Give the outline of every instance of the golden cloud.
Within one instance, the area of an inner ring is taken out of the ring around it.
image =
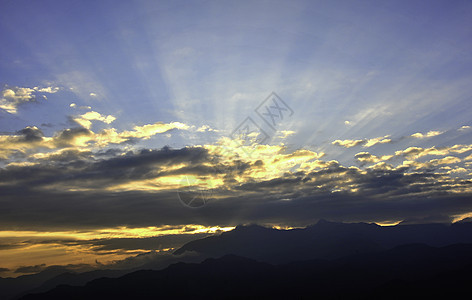
[[[345,148],[349,148],[361,145],[366,148],[371,147],[377,144],[391,143],[389,142],[393,141],[388,137],[391,135],[386,135],[386,136],[369,139],[349,140],[350,139],[344,140],[336,140],[332,142],[333,145],[337,145]]]
[[[427,138],[437,136],[443,133],[444,132],[438,131],[430,131],[424,134],[422,133],[416,133],[411,135],[411,137],[418,138]]]
[[[2,90],[1,94],[0,103],[0,108],[12,114],[17,114],[17,110],[18,106],[24,103],[32,102],[36,101],[36,97],[34,93],[38,92],[43,93],[56,93],[60,89],[57,87],[46,87],[42,88],[38,87],[31,88],[25,87],[7,87]]]
[[[358,161],[365,163],[377,163],[379,162],[388,160],[393,157],[393,155],[389,155],[377,156],[373,155],[368,152],[360,152],[356,154],[355,157]]]
[[[95,120],[103,122],[107,124],[111,124],[117,118],[111,115],[101,115],[100,113],[93,111],[91,111],[76,117],[72,119],[86,129],[90,129],[92,125],[91,121]]]
[[[395,154],[397,156],[403,156],[410,159],[416,159],[425,156],[430,155],[439,156],[443,156],[447,155],[451,153],[463,153],[472,150],[472,144],[470,145],[457,145],[446,147],[442,147],[438,148],[434,147],[427,148],[415,147],[410,147],[404,150],[396,151]]]
[[[178,122],[166,123],[159,122],[140,126],[135,126],[133,130],[118,132],[115,128],[105,129],[97,134],[85,127],[79,128],[70,128],[56,132],[52,137],[45,137],[40,129],[35,126],[29,126],[12,135],[0,135],[0,159],[8,159],[14,153],[32,154],[46,150],[56,150],[64,148],[80,148],[103,147],[109,144],[119,144],[134,139],[148,139],[156,134],[163,133],[173,129],[177,129],[184,130],[189,128],[188,125]],[[110,123],[114,120],[114,116],[103,116],[92,111],[92,114],[84,114],[81,122],[90,122],[86,119],[93,120],[99,120]]]

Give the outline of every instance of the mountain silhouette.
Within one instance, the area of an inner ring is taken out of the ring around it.
[[[449,246],[445,249],[461,248],[466,249],[466,244],[472,244],[472,223],[464,222],[449,224],[403,224],[385,227],[374,224],[362,223],[339,223],[322,220],[316,224],[301,229],[281,230],[255,225],[239,225],[232,231],[190,242],[174,252],[176,261],[181,261],[179,254],[185,254],[189,251],[196,252],[200,258],[189,262],[199,262],[205,257],[218,258],[218,264],[226,263],[225,268],[229,268],[225,276],[236,276],[239,271],[229,264],[230,260],[243,257],[253,263],[265,263],[264,267],[271,268],[275,265],[280,277],[289,272],[291,276],[300,277],[306,270],[308,278],[314,274],[318,274],[317,280],[324,280],[326,274],[331,274],[332,279],[340,275],[336,272],[347,272],[339,268],[339,265],[354,264],[353,268],[362,271],[356,277],[367,269],[364,265],[369,267],[372,273],[382,274],[387,270],[396,270],[400,264],[406,264],[416,251],[422,255],[409,264],[416,264],[426,255],[435,255],[434,249]],[[25,295],[25,291],[38,294],[43,293],[56,287],[81,286],[98,278],[105,277],[116,277],[138,270],[134,269],[109,272],[105,270],[76,274],[55,271],[47,277],[38,274],[4,279],[0,279],[0,286],[5,289],[2,294],[19,296]],[[408,288],[407,281],[395,282],[393,277],[376,284],[376,288],[387,289],[392,284]],[[409,270],[401,276],[402,280],[412,280],[408,274],[416,274],[414,270]],[[140,268],[158,270],[164,267],[155,266],[151,263]],[[418,270],[423,273],[431,267],[427,265],[419,265]],[[437,260],[432,259],[428,262],[433,268],[441,264]],[[188,268],[189,264],[178,265],[172,265],[171,271],[181,266]],[[367,279],[374,283],[380,276]],[[288,266],[286,272],[281,270],[283,265]],[[213,260],[209,260],[204,262],[206,267]],[[468,253],[462,254],[466,262]],[[267,271],[266,277],[270,278],[271,272]],[[437,273],[442,270],[432,268]],[[457,265],[454,270],[460,273]],[[368,291],[373,291],[370,285]],[[421,280],[425,276],[418,276]],[[358,286],[362,286],[360,279]],[[465,263],[459,266],[466,267]],[[324,269],[327,273],[321,274]]]
[[[460,244],[444,247],[433,247],[422,244],[411,244],[397,247],[372,254],[359,254],[332,260],[311,260],[278,265],[273,265],[233,255],[228,255],[215,259],[208,259],[199,264],[178,263],[159,271],[144,270],[131,273],[119,278],[103,278],[94,280],[81,287],[61,285],[45,293],[27,295],[21,299],[187,299],[238,299],[243,298],[256,299],[281,299],[304,298],[337,299],[398,299],[399,297],[409,299],[446,295],[451,298],[468,291],[472,273],[472,244]]]
[[[59,275],[67,271],[67,269],[63,267],[56,267],[50,268],[36,274],[26,275],[19,276],[15,278],[0,278],[0,299],[10,299],[27,290],[32,287],[38,286],[42,284],[47,280],[51,278]]]
[[[82,285],[94,279],[102,277],[118,277],[131,272],[133,270],[108,270],[104,269],[85,272],[80,273],[72,272],[65,267],[59,266],[54,266],[36,274],[24,275],[14,278],[0,278],[0,299],[16,299],[28,293],[37,292],[45,292],[61,284]]]
[[[254,225],[244,226],[237,226],[234,230],[217,235],[189,242],[174,252],[176,254],[181,254],[187,251],[193,251],[214,257],[219,257],[229,253],[271,263],[285,263],[296,260],[321,259],[333,259],[359,253],[371,253],[389,249],[403,244],[419,243],[438,247],[460,243],[472,243],[472,223],[439,224],[400,225],[384,227],[375,224],[361,223],[339,223],[322,220],[316,224],[303,229],[281,230]]]

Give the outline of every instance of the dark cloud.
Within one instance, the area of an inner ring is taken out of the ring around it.
[[[80,159],[92,158],[91,151],[67,150],[48,156],[44,164],[23,167],[19,166],[12,166],[0,170],[0,181],[8,184],[7,190],[25,190],[39,188],[52,184],[59,186],[64,185],[76,185],[91,188],[102,188],[108,185],[115,185],[119,183],[134,180],[159,177],[172,174],[161,170],[166,167],[184,163],[194,165],[186,170],[195,171],[200,169],[202,174],[209,168],[200,164],[208,161],[207,149],[201,148],[193,148],[171,149],[165,146],[163,149],[157,150],[144,149],[137,152],[129,152],[125,155],[115,156],[111,158],[85,161]]]
[[[17,249],[21,248],[25,246],[25,243],[21,242],[8,242],[6,243],[0,243],[0,251],[3,250]]]
[[[210,155],[205,148],[195,147],[177,149],[165,148],[158,150],[144,149],[124,154],[120,151],[89,153],[90,159],[74,160],[80,154],[73,152],[65,152],[55,160],[51,160],[37,165],[20,167],[12,166],[0,170],[1,196],[0,225],[4,228],[100,228],[126,225],[131,227],[191,224],[214,225],[235,225],[239,223],[272,223],[292,225],[307,225],[321,218],[344,221],[369,221],[422,219],[439,215],[452,216],[472,211],[471,192],[472,182],[467,179],[455,178],[431,168],[413,169],[406,167],[381,167],[361,169],[354,167],[345,167],[334,161],[321,162],[318,170],[289,172],[267,180],[252,178],[250,174],[256,169],[253,164],[237,160],[222,162],[219,157]],[[189,173],[199,175],[217,175],[224,179],[225,185],[213,192],[213,197],[206,206],[196,210],[188,209],[179,202],[177,190],[157,188],[146,191],[114,191],[113,185],[130,184],[135,180],[144,180]],[[257,163],[258,170],[264,170],[265,164]],[[111,245],[101,245],[105,249]]]
[[[114,250],[160,250],[170,248],[178,248],[188,242],[206,237],[212,234],[208,233],[203,233],[199,234],[180,234],[168,235],[146,238],[119,238],[105,239],[89,241],[92,245],[97,246],[93,251]]]
[[[22,266],[18,268],[13,272],[15,273],[37,273],[42,271],[46,269],[46,264],[38,264],[40,265],[26,266]]]
[[[117,250],[129,251],[132,250],[160,250],[172,248],[178,248],[191,241],[213,235],[213,233],[184,233],[182,234],[170,234],[152,237],[126,238],[108,238],[84,240],[68,239],[32,240],[23,242],[23,246],[43,244],[59,244],[69,246],[74,246],[81,245],[92,246],[91,251],[98,252]]]
[[[370,159],[374,156],[373,155],[367,152],[360,152],[362,153],[357,153],[355,156],[356,159]]]
[[[169,166],[182,163],[195,164],[200,163],[208,159],[207,150],[200,147],[191,147],[179,149],[172,149],[168,147],[165,147],[159,150],[143,149],[136,153],[132,152],[128,152],[126,156],[115,157],[108,160],[103,160],[94,165],[94,168],[115,170],[119,169],[134,168],[142,168],[151,165]]]
[[[36,127],[29,127],[29,126],[17,132],[24,137],[23,141],[28,142],[34,142],[41,141],[44,136],[43,132],[39,129]]]
[[[50,155],[48,155],[46,159],[50,162],[73,162],[77,160],[84,160],[93,158],[92,155],[92,151],[85,150],[71,149],[66,149],[63,151],[57,152]]]
[[[81,127],[76,127],[78,128],[71,128],[65,129],[56,133],[55,138],[55,143],[60,147],[66,147],[75,144],[75,140],[80,137],[85,137],[92,136],[93,132],[85,128]]]

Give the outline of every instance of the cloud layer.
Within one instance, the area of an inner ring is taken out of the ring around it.
[[[32,88],[24,87],[10,87],[6,86],[1,92],[0,104],[0,108],[11,114],[17,114],[19,106],[28,103],[37,101],[36,95],[39,93],[45,94],[43,93],[56,93],[60,89],[57,87],[42,87],[44,88],[36,87]],[[43,100],[48,98],[44,95],[43,95]]]
[[[235,149],[233,153],[221,152],[222,145],[208,145],[177,149],[165,148],[155,150],[147,149],[124,152],[118,148],[101,151],[66,149],[44,154],[36,153],[23,163],[11,163],[0,171],[3,193],[2,206],[8,213],[0,221],[3,227],[22,226],[26,228],[39,226],[64,227],[88,226],[110,227],[128,224],[139,226],[192,223],[210,225],[235,225],[242,222],[259,222],[295,224],[309,224],[319,218],[334,218],[342,220],[361,220],[365,221],[402,220],[415,216],[444,215],[451,217],[472,210],[463,200],[470,196],[471,180],[458,174],[470,173],[467,157],[459,158],[471,150],[472,145],[457,145],[441,148],[408,148],[391,155],[376,156],[364,151],[355,155],[361,166],[344,166],[334,160],[322,160],[323,154],[305,150],[288,151],[282,146],[257,145],[248,157],[243,147]],[[183,188],[182,178],[195,178],[192,185],[212,191],[212,201],[198,211],[188,210],[179,202],[176,191]],[[34,128],[23,132],[23,142],[40,140]],[[416,159],[432,157],[423,161]],[[418,207],[414,212],[410,207]]]

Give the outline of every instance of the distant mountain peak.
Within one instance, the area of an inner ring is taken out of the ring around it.
[[[248,225],[240,224],[242,225],[237,225],[233,231],[258,231],[269,230],[273,230],[273,228],[271,228],[263,226],[256,224],[246,224]]]
[[[343,222],[339,222],[331,221],[325,219],[321,219],[315,224],[310,226],[310,227],[319,226],[343,226],[347,227],[348,226],[359,226],[357,225],[366,226],[370,226],[381,227],[381,226],[375,223],[357,222],[347,223]]]

